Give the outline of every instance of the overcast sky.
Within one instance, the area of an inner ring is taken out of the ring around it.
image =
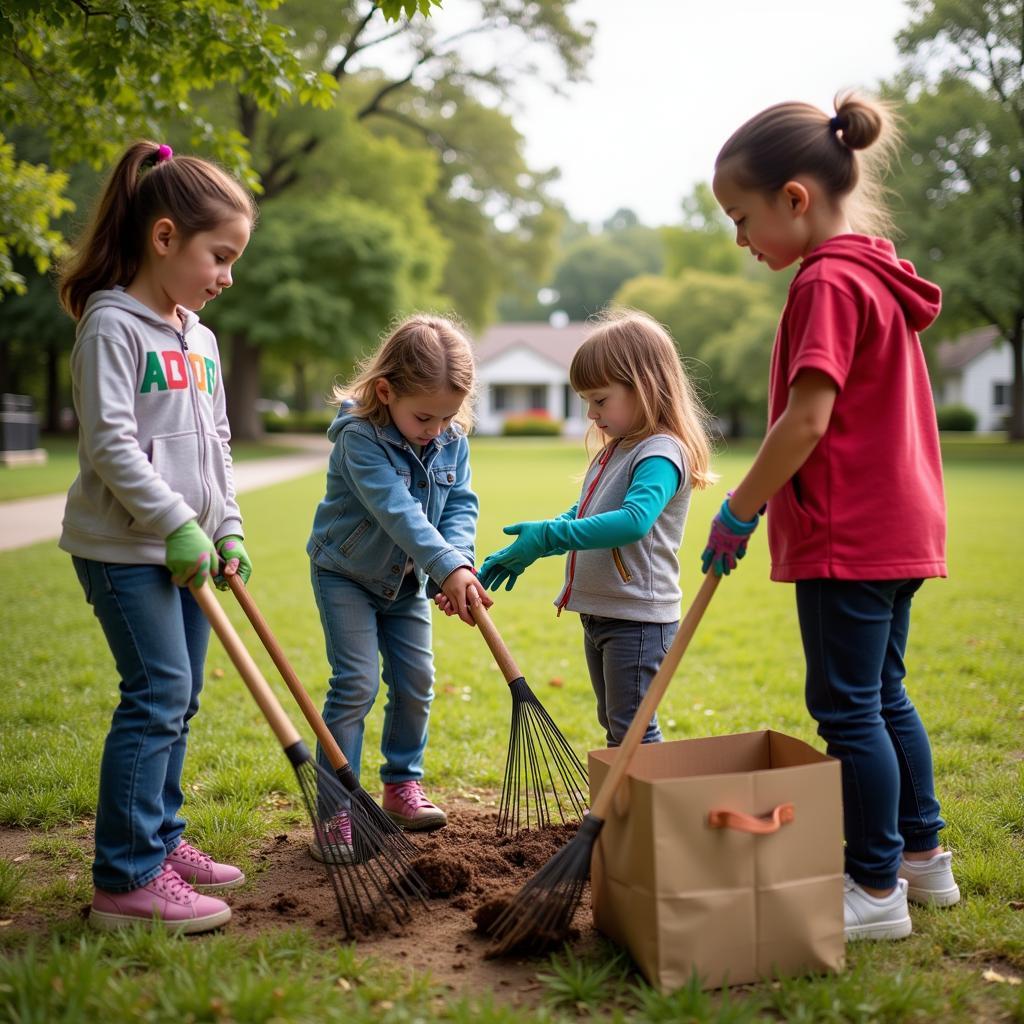
[[[900,0],[606,0],[579,0],[572,9],[598,24],[590,81],[569,87],[568,98],[558,98],[538,84],[522,83],[516,90],[523,109],[512,113],[525,138],[531,167],[560,166],[563,179],[552,188],[576,218],[599,223],[622,205],[633,208],[647,224],[678,222],[681,200],[698,180],[710,180],[715,153],[728,136],[745,119],[771,103],[793,99],[813,102],[830,110],[834,92],[849,86],[868,88],[893,74],[900,64],[893,38],[911,17]]]

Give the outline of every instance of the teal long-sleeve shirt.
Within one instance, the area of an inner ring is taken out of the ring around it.
[[[545,555],[563,554],[570,550],[601,549],[620,547],[636,542],[646,535],[678,489],[681,480],[678,468],[668,459],[654,455],[640,462],[635,471],[622,506],[618,509],[579,519],[575,518],[578,505],[574,505],[559,517],[544,524]]]
[[[671,460],[660,456],[652,456],[641,461],[635,471],[621,508],[578,519],[576,505],[555,519],[517,523],[505,528],[505,533],[518,536],[512,544],[488,556],[480,568],[480,581],[492,590],[507,580],[507,589],[511,589],[517,576],[539,558],[575,550],[617,548],[636,542],[647,534],[682,483],[680,472]]]

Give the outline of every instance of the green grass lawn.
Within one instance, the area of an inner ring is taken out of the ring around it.
[[[48,453],[47,463],[40,465],[20,466],[15,468],[0,466],[0,502],[59,493],[66,491],[78,472],[77,438],[65,435],[44,435],[40,444]],[[238,442],[232,446],[233,456],[236,461],[244,461],[257,458],[268,458],[291,454],[298,449],[261,442]]]
[[[928,582],[915,602],[907,683],[932,736],[939,792],[964,903],[950,912],[914,910],[915,935],[904,943],[851,946],[845,975],[754,987],[725,999],[691,990],[660,997],[626,974],[620,958],[581,963],[565,953],[538,967],[549,1015],[663,1021],[829,1021],[1024,1020],[1024,986],[984,981],[983,971],[1024,975],[1024,556],[1012,530],[1024,505],[1024,453],[1018,445],[992,455],[988,445],[947,448],[947,488],[950,513],[949,580]],[[535,1020],[478,994],[436,1001],[428,982],[361,960],[351,947],[326,951],[305,932],[276,933],[256,941],[225,934],[188,942],[139,933],[103,938],[64,915],[43,943],[17,930],[16,910],[32,901],[57,912],[89,902],[87,864],[39,889],[28,883],[18,864],[0,861],[0,1021],[117,1020]],[[30,829],[57,864],[75,859],[66,837],[87,830],[94,807],[98,758],[114,699],[113,664],[65,554],[47,544],[0,555],[0,598],[4,612],[3,708],[0,712],[0,823]],[[803,665],[791,587],[769,583],[764,535],[758,533],[740,570],[722,584],[661,708],[662,727],[669,739],[776,728],[821,746],[801,701]],[[209,851],[251,870],[257,841],[302,818],[278,794],[295,794],[294,776],[215,639],[201,713],[194,722],[186,775],[190,835]],[[430,788],[451,793],[500,787],[508,725],[508,693],[480,637],[458,621],[435,616],[437,682],[427,766]],[[256,562],[251,591],[319,704],[328,671],[303,548],[323,480],[312,476],[242,496],[249,550]],[[576,616],[554,613],[563,560],[555,558],[534,565],[492,608],[493,619],[553,718],[580,751],[601,745]],[[559,514],[575,500],[584,466],[579,445],[562,442],[475,440],[474,479],[482,501],[480,557],[502,544],[504,523]],[[715,507],[752,457],[747,445],[716,459],[723,485],[695,497],[681,557],[684,603],[699,585],[698,554]],[[363,780],[375,788],[380,708],[371,717],[364,751]],[[342,1001],[323,978],[352,980],[350,998]],[[245,637],[251,636],[229,594],[221,599]],[[253,642],[254,654],[272,683],[277,675]]]

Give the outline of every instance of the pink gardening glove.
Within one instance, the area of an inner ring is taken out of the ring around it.
[[[752,521],[745,521],[736,518],[730,510],[727,497],[712,522],[707,544],[702,554],[702,572],[706,574],[712,568],[717,576],[727,575],[737,567],[738,561],[746,555],[748,537],[756,529],[760,516],[756,514]]]

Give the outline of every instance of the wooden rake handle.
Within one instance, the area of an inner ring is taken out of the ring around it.
[[[629,765],[656,710],[720,581],[720,577],[709,571],[688,610],[668,650],[615,755],[608,775],[591,807],[591,814],[601,821],[605,820],[619,785],[628,770]]]
[[[207,584],[192,590],[192,594],[210,623],[253,697],[263,713],[282,746],[286,750],[301,741],[301,737],[289,719],[216,598],[211,585]]]
[[[307,722],[312,728],[332,767],[337,770],[348,765],[348,761],[291,665],[272,631],[240,577],[236,574],[225,576],[232,591],[299,706]]]
[[[470,610],[483,637],[507,683],[511,683],[523,676],[514,658],[508,649],[488,612],[482,603],[470,604]]]

